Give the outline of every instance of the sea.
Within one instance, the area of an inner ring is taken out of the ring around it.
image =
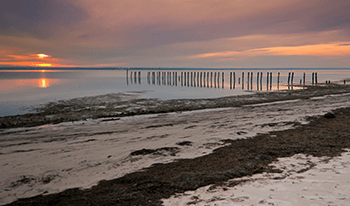
[[[286,69],[282,68],[260,69],[237,69],[233,68],[227,69],[197,68],[45,68],[0,68],[0,116],[4,116],[22,114],[33,112],[33,108],[38,107],[43,104],[60,100],[65,100],[80,97],[102,95],[112,93],[138,94],[142,98],[175,99],[189,99],[212,98],[249,94],[257,92],[272,92],[280,90],[288,90],[303,89],[305,85],[314,85],[322,86],[328,83],[345,84],[344,80],[348,80],[350,85],[350,68],[339,69],[325,68],[310,68]]]

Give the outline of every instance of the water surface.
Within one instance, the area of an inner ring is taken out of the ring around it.
[[[2,116],[27,113],[29,107],[36,107],[43,103],[47,102],[86,96],[91,96],[122,92],[126,93],[131,92],[140,92],[141,97],[146,98],[172,99],[193,98],[211,98],[235,95],[240,95],[253,92],[283,90],[286,89],[301,89],[296,86],[303,82],[303,76],[304,72],[306,84],[312,84],[312,73],[317,73],[317,77],[318,83],[324,83],[329,80],[332,82],[340,81],[344,79],[350,78],[350,69],[300,69],[296,70],[288,69],[267,69],[263,70],[255,69],[240,70],[234,69],[219,70],[209,69],[183,70],[181,69],[155,70],[134,69],[128,70],[38,70],[0,70],[0,116]],[[294,72],[293,87],[288,86],[287,84],[289,73],[291,77]],[[280,73],[279,84],[277,84],[278,73]],[[269,76],[272,72],[272,78]]]

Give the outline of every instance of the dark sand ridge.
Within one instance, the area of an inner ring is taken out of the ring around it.
[[[181,99],[169,100],[147,99],[137,99],[126,101],[121,101],[117,94],[110,94],[98,96],[70,99],[72,100],[64,100],[56,102],[51,102],[44,106],[39,108],[33,108],[38,112],[21,115],[0,117],[0,129],[38,126],[46,124],[59,124],[57,123],[102,118],[117,118],[127,116],[162,113],[188,111],[213,108],[236,107],[253,104],[299,99],[321,96],[332,94],[350,93],[350,86],[333,84],[329,84],[325,86],[308,86],[304,89],[296,90],[287,90],[275,92],[260,92],[249,95],[234,96],[208,99]],[[101,101],[95,101],[99,99]]]
[[[336,110],[323,116],[313,117],[309,118],[310,123],[306,125],[301,125],[293,129],[265,134],[260,134],[252,138],[235,140],[226,140],[230,145],[217,149],[211,154],[193,159],[181,159],[172,163],[164,164],[155,164],[138,172],[135,172],[113,180],[106,181],[102,180],[98,185],[91,188],[82,190],[78,188],[69,189],[57,194],[41,195],[32,198],[22,199],[8,205],[161,205],[161,199],[170,197],[172,195],[190,190],[194,190],[200,187],[212,184],[223,185],[226,181],[230,179],[247,176],[264,172],[282,172],[280,171],[271,169],[268,165],[274,161],[281,157],[289,157],[299,153],[316,156],[326,156],[333,157],[339,155],[344,148],[350,148],[350,108],[346,108]],[[225,185],[228,187],[232,187],[239,183]]]

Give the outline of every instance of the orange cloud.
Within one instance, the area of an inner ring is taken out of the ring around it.
[[[261,56],[265,55],[272,56],[289,56],[293,55],[310,56],[337,56],[350,55],[350,47],[348,43],[341,42],[343,43],[324,44],[312,45],[295,46],[275,47],[271,47],[247,50],[238,52],[239,51],[231,51],[219,52],[207,53],[189,56],[187,58],[193,59],[204,58],[222,58],[240,56]]]
[[[20,66],[41,67],[72,67],[76,65],[69,65],[61,64],[58,62],[63,62],[63,60],[55,58],[52,58],[51,55],[40,53],[39,54],[25,53],[22,51],[17,49],[12,49],[6,48],[8,49],[0,50],[0,65],[7,66]]]

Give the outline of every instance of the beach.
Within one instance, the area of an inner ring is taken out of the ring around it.
[[[133,96],[124,101],[114,100],[124,94],[99,96],[91,99],[76,99],[58,102],[38,109],[36,114],[1,117],[1,179],[0,204],[21,205],[159,205],[278,205],[323,204],[346,205],[349,201],[346,196],[349,186],[348,171],[350,142],[348,125],[349,121],[350,94],[348,86],[329,85],[322,87],[310,87],[304,90],[299,90],[261,93],[243,96],[190,100],[173,100],[139,99]],[[280,196],[286,193],[291,194],[284,199]],[[338,194],[335,188],[341,188],[342,192]],[[323,177],[335,177],[328,181]],[[287,187],[287,185],[300,185],[297,187]],[[101,104],[108,101],[109,105]]]

